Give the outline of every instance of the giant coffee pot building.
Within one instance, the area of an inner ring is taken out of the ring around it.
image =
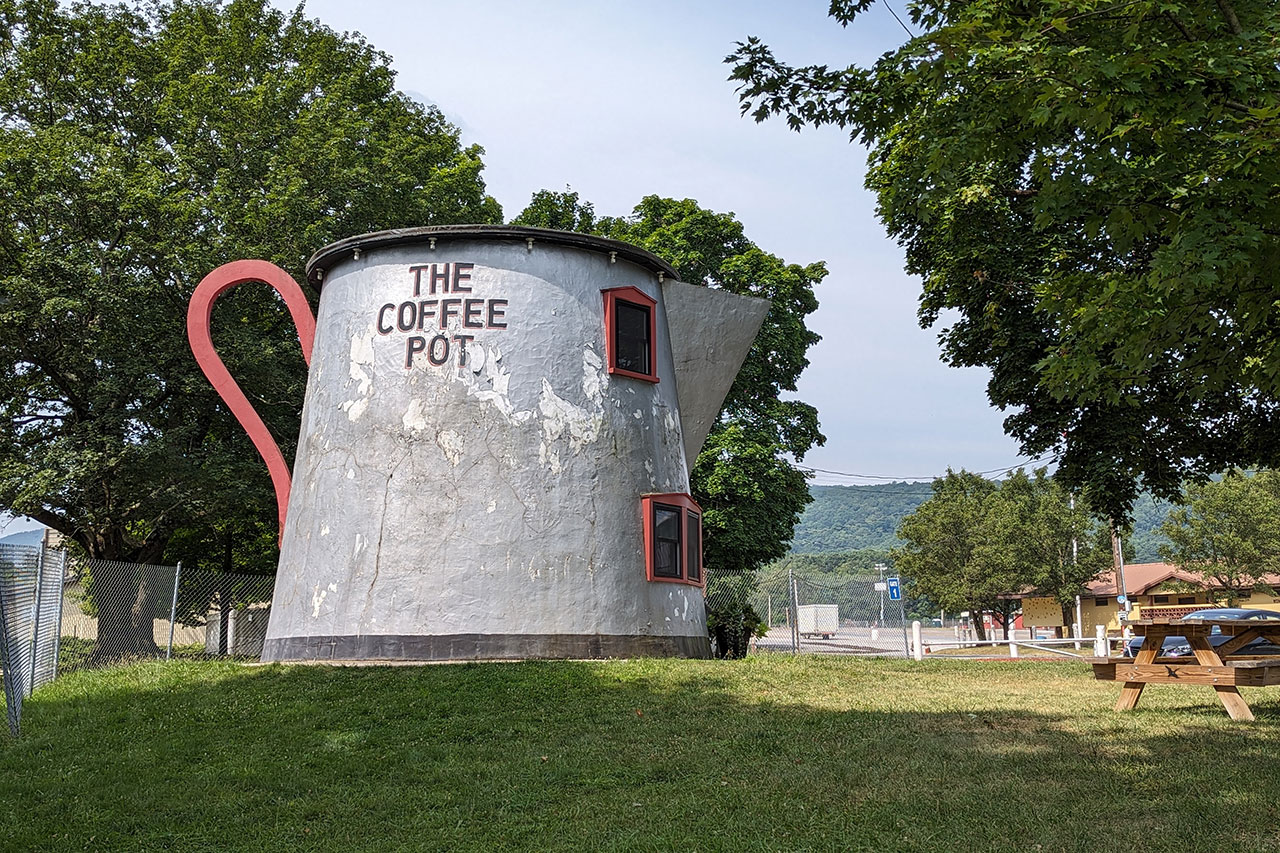
[[[279,568],[263,660],[440,660],[710,655],[702,588],[701,509],[689,494],[689,471],[768,309],[768,302],[680,282],[665,261],[628,244],[571,233],[514,227],[454,226],[374,233],[346,240],[319,251],[308,264],[308,277],[321,293],[300,436],[284,521]]]

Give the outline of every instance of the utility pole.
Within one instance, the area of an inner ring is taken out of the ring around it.
[[[1112,528],[1112,535],[1113,553],[1115,565],[1117,586],[1117,597],[1124,597],[1123,608],[1126,614],[1132,609],[1132,603],[1128,597],[1124,574],[1124,562],[1122,541],[1113,523]]]
[[[1075,595],[1075,628],[1074,635],[1078,636],[1083,630],[1081,599],[1081,595]],[[1076,534],[1074,514],[1072,520],[1072,560],[1073,566],[1078,565],[1078,542]],[[1069,496],[1069,509],[1074,513],[1075,506],[1074,493]]]
[[[797,595],[793,569],[788,566],[788,619],[790,626],[791,645],[793,653],[798,653],[799,645]]]
[[[877,627],[883,627],[884,621],[884,612],[885,590],[884,574],[886,569],[885,565],[878,562],[875,566],[879,573],[879,582],[877,586],[880,598],[879,609],[879,619],[877,623]]]
[[[1078,561],[1078,543],[1074,527],[1074,518],[1073,520],[1072,552],[1073,564],[1074,566]],[[1075,505],[1074,495],[1069,495],[1069,509],[1074,511]]]

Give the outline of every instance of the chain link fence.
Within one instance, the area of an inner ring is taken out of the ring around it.
[[[826,577],[801,576],[784,569],[766,569],[756,572],[707,571],[706,603],[709,629],[717,656],[742,657],[750,651],[895,656],[909,655],[909,633],[901,599],[892,599],[888,584],[877,576],[837,575]]]
[[[5,710],[11,733],[19,734],[22,700],[40,686],[71,670],[148,659],[229,657],[249,660],[261,657],[275,584],[273,576],[186,570],[181,566],[151,565],[69,557],[65,551],[36,546],[0,545],[0,667],[3,671]]]
[[[37,688],[56,677],[60,635],[59,625],[61,584],[65,572],[66,552],[47,550],[41,547],[0,544],[0,668],[3,672],[5,712],[11,733],[16,736],[19,730],[23,700]]]
[[[137,564],[88,559],[73,560],[64,588],[61,671],[150,658],[225,657],[255,659],[261,655],[274,585],[274,576],[224,573],[173,566]]]

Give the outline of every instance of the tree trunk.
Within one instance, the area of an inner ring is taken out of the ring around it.
[[[970,620],[976,639],[982,641],[987,640],[983,611],[975,605],[970,605],[970,611],[971,615]]]
[[[1009,640],[1011,628],[1012,618],[1013,602],[1008,600],[1000,601],[1000,619],[1003,630],[1005,640]]]
[[[99,561],[89,569],[88,595],[97,611],[98,623],[97,638],[91,657],[93,664],[159,656],[160,651],[154,637],[154,620],[169,616],[169,600],[173,579],[170,569],[156,565],[163,551],[164,543],[152,543],[126,551],[118,545],[123,537],[98,537],[89,557]]]
[[[1075,625],[1075,616],[1074,605],[1064,603],[1060,605],[1063,621],[1063,626],[1055,629],[1055,637],[1060,639],[1075,635],[1071,627]],[[1083,630],[1082,626],[1077,630]]]

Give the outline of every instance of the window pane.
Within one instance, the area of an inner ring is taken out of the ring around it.
[[[687,524],[687,550],[686,555],[687,579],[696,582],[700,581],[701,542],[700,517],[692,512],[688,512],[686,516]]]
[[[647,307],[616,299],[615,306],[615,318],[616,368],[643,374],[651,374],[650,355],[650,313]]]
[[[654,513],[655,559],[654,576],[676,578],[681,577],[680,556],[681,534],[681,513],[678,509],[655,504]]]

